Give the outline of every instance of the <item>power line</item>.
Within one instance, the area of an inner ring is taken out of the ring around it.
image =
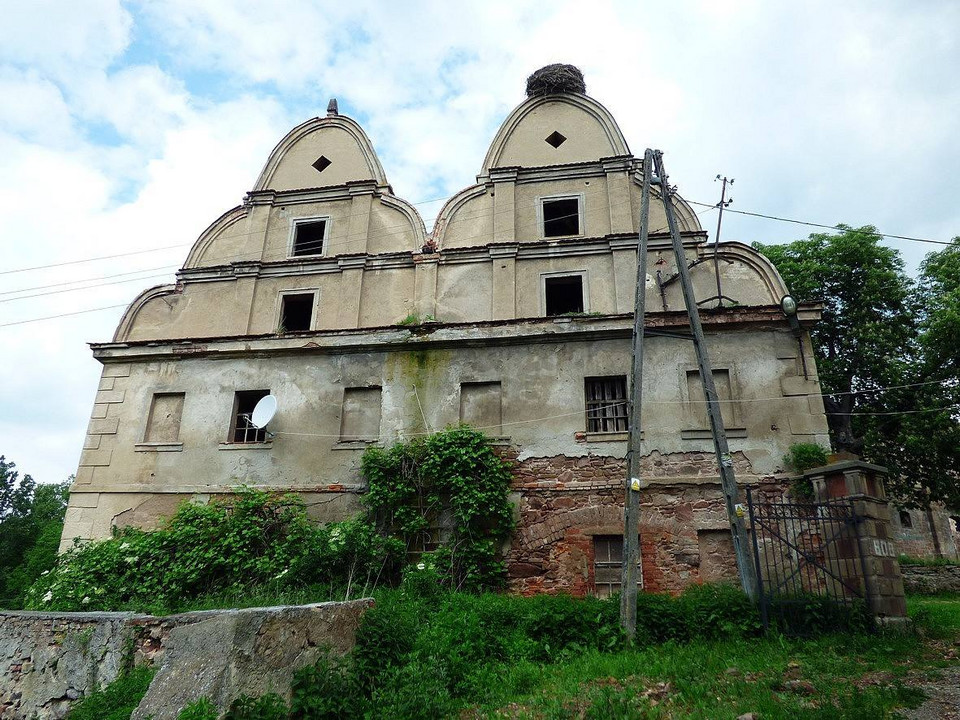
[[[726,212],[730,212],[748,216],[808,226],[835,230],[839,229],[838,225],[830,225],[808,221],[804,221],[759,213],[726,208]],[[952,242],[892,234],[877,231],[872,233],[882,237],[949,246],[954,244]],[[716,207],[716,205],[711,205],[697,201],[687,200],[692,204],[707,207]]]
[[[66,313],[62,313],[54,315],[43,317],[4,323],[0,324],[0,327],[6,327],[54,319],[88,313],[118,308],[124,308],[129,306],[129,302],[121,304],[96,308],[92,308]]]

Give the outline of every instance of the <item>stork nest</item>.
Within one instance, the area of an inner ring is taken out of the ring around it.
[[[553,94],[570,93],[585,94],[586,88],[582,72],[574,65],[557,63],[545,66],[531,74],[526,81],[526,96],[533,97]]]

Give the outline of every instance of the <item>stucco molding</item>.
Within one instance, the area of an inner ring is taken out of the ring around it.
[[[432,233],[432,237],[439,248],[443,248],[446,232],[453,217],[467,202],[485,195],[487,191],[486,185],[476,184],[460,190],[446,201],[437,216]]]
[[[598,121],[613,149],[613,154],[620,156],[630,155],[629,147],[619,127],[610,112],[600,103],[586,95],[572,94],[557,94],[529,98],[514,109],[500,127],[485,157],[481,170],[481,175],[487,175],[491,168],[498,167],[503,153],[510,136],[519,124],[534,110],[546,104],[561,103],[570,105],[583,111]]]
[[[183,268],[197,267],[202,262],[203,256],[215,239],[228,228],[247,217],[248,208],[241,205],[233,208],[225,212],[205,229],[194,243],[189,252]]]
[[[782,277],[769,259],[750,246],[736,241],[720,243],[717,249],[718,256],[723,259],[741,263],[754,270],[763,282],[769,293],[773,304],[778,304],[781,298],[788,293],[788,289]],[[701,250],[704,257],[712,253],[712,247],[702,246]]]
[[[379,199],[381,204],[399,212],[407,218],[417,238],[417,252],[426,242],[427,236],[425,224],[420,214],[412,204],[403,199],[391,194],[382,194]]]
[[[254,187],[254,192],[268,189],[280,164],[296,143],[311,134],[325,128],[336,127],[346,131],[357,144],[371,174],[379,186],[390,187],[387,178],[370,140],[358,123],[347,116],[337,115],[320,118],[315,117],[297,126],[284,137],[272,151]]]
[[[144,291],[133,300],[123,314],[113,337],[113,342],[125,342],[129,336],[140,310],[150,301],[181,292],[177,284],[165,284],[152,287]]]

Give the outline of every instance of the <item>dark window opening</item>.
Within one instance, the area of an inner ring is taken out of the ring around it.
[[[328,166],[332,164],[330,160],[324,156],[321,155],[312,165],[318,172],[323,172]]]
[[[253,390],[251,391],[238,391],[235,395],[234,410],[231,425],[230,437],[232,442],[239,443],[261,443],[266,441],[266,431],[255,427],[252,423],[251,416],[259,400],[269,394],[270,390]]]
[[[547,317],[573,313],[584,313],[583,279],[581,275],[573,276],[551,277],[545,278],[545,313]]]
[[[306,294],[291,294],[282,296],[282,305],[279,332],[290,332],[307,331],[311,329],[311,325],[314,302],[314,293]]]
[[[615,376],[611,377],[597,377],[585,379],[585,391],[587,426],[587,432],[627,432],[629,427],[629,420],[627,396],[627,385],[625,376]]]
[[[903,528],[912,528],[912,518],[908,510],[900,510],[899,513],[900,522]]]
[[[557,148],[565,142],[567,138],[556,130],[544,140],[549,144],[555,148]]]
[[[292,256],[318,255],[322,254],[326,229],[327,220],[317,220],[308,222],[296,223]]]
[[[623,537],[619,535],[601,536],[593,537],[594,557],[594,584],[595,594],[600,597],[608,597],[620,591],[622,582],[623,558]],[[638,573],[638,588],[641,584],[639,571]]]
[[[578,198],[563,198],[565,199],[542,200],[543,224],[543,233],[546,238],[554,237],[575,236],[580,234],[579,202]]]

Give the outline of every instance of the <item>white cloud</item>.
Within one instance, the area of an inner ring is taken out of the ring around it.
[[[6,4],[0,32],[0,93],[14,101],[0,104],[0,228],[6,269],[190,242],[250,187],[273,145],[306,115],[322,113],[331,94],[364,124],[398,193],[417,201],[452,192],[472,182],[497,126],[522,97],[526,75],[550,61],[574,62],[584,70],[589,93],[614,112],[635,155],[648,146],[663,148],[673,181],[687,198],[712,202],[719,196],[716,172],[736,177],[734,208],[825,222],[873,223],[889,232],[946,239],[960,232],[955,169],[960,161],[953,123],[960,109],[958,85],[960,6],[948,3],[868,3],[783,5],[749,0],[665,4],[617,2],[526,2],[377,4],[172,0],[123,6],[116,2]],[[74,469],[99,370],[84,342],[110,338],[120,309],[0,329],[0,435],[4,453],[40,479],[58,480]],[[0,323],[125,302],[158,278],[0,304]],[[2,290],[180,264],[187,253],[182,249],[29,273],[2,275]],[[725,239],[773,241],[803,237],[813,229],[728,215],[724,219]],[[903,243],[912,265],[931,247]],[[423,209],[428,220],[440,203]],[[713,232],[713,214],[703,220]]]

